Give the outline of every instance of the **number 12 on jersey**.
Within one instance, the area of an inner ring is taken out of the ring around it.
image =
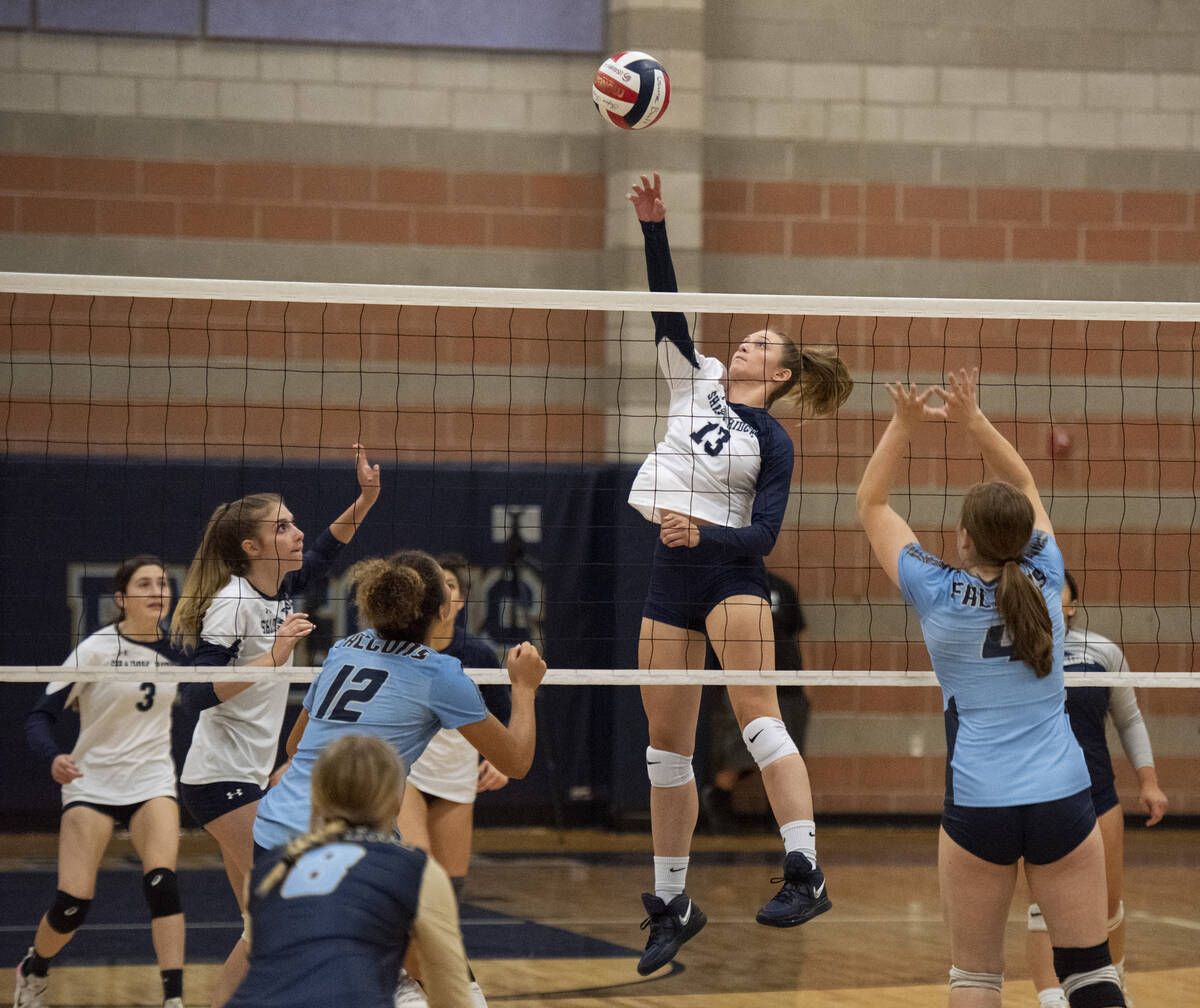
[[[376,695],[389,676],[385,670],[346,664],[338,672],[324,698],[314,713],[313,717],[352,723],[358,721],[364,711],[358,707],[367,703]]]

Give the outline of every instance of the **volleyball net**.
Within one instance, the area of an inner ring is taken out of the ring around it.
[[[558,682],[636,682],[636,639],[655,530],[625,503],[632,475],[663,431],[669,396],[656,367],[651,310],[683,311],[702,351],[726,361],[745,335],[763,327],[785,332],[799,343],[835,345],[856,382],[850,399],[832,420],[779,416],[795,442],[797,463],[787,517],[767,566],[797,590],[803,615],[805,670],[770,674],[780,683],[932,683],[917,621],[874,562],[853,510],[856,485],[892,407],[884,382],[940,383],[949,368],[980,366],[980,403],[1033,469],[1069,567],[1083,587],[1086,625],[1122,643],[1138,686],[1191,684],[1199,619],[1192,599],[1200,551],[1196,461],[1198,304],[931,300],[341,285],[0,274],[0,375],[5,495],[3,597],[22,616],[0,628],[3,678],[53,678],[50,667],[109,616],[110,574],[123,557],[141,552],[163,556],[178,587],[209,513],[220,502],[265,489],[279,491],[312,537],[357,494],[351,445],[361,443],[383,472],[383,495],[347,553],[355,558],[409,546],[464,554],[473,571],[467,626],[503,645],[528,637],[541,645]],[[950,425],[927,423],[916,441],[894,500],[928,550],[951,561],[961,493],[985,474],[977,453]],[[307,676],[354,617],[337,574],[307,605],[321,627],[289,676]],[[679,671],[709,683],[763,673]]]

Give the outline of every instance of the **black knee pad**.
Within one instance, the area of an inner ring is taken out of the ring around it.
[[[152,919],[182,913],[177,878],[175,872],[168,868],[155,868],[143,876],[143,891]]]
[[[48,925],[56,932],[62,934],[70,934],[85,922],[92,900],[77,898],[61,890],[57,890],[54,902],[46,916]]]
[[[1098,945],[1086,948],[1067,948],[1055,947],[1053,951],[1054,967],[1071,1008],[1105,1008],[1109,1006],[1125,1004],[1116,970],[1112,963],[1107,940]]]

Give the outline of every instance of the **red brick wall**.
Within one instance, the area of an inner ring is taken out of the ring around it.
[[[140,236],[450,246],[595,249],[603,247],[604,187],[601,175],[455,173],[380,166],[264,163],[207,163],[0,155],[0,229],[26,233]]]
[[[451,246],[599,249],[604,245],[604,181],[602,175],[462,173],[355,164],[209,163],[9,155],[0,157],[0,229],[22,233],[141,236]],[[1200,261],[1200,192],[919,185],[849,182],[786,182],[711,180],[704,185],[704,250],[730,254],[957,259],[1001,261],[1047,260],[1098,263],[1176,263]]]
[[[708,181],[704,185],[704,248],[708,252],[821,257],[890,257],[1010,261],[1039,260],[1157,263],[1193,262],[1200,258],[1200,192],[968,186],[931,186],[885,183]]]

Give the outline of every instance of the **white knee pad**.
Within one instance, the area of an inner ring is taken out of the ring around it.
[[[1027,918],[1028,930],[1031,932],[1038,932],[1047,933],[1047,928],[1044,917],[1037,903],[1031,903],[1028,908]]]
[[[1117,909],[1113,916],[1107,921],[1107,929],[1109,933],[1113,932],[1123,923],[1125,912],[1123,901],[1120,901]]]
[[[781,719],[770,717],[759,717],[748,723],[743,731],[743,740],[760,770],[784,756],[798,754],[798,750]]]
[[[657,787],[678,787],[694,779],[691,757],[667,751],[656,749],[648,746],[646,752],[647,771],[651,785]]]
[[[983,973],[966,971],[953,966],[949,969],[949,984],[951,989],[960,988],[978,988],[1000,992],[1002,988],[1003,975],[998,973]]]

